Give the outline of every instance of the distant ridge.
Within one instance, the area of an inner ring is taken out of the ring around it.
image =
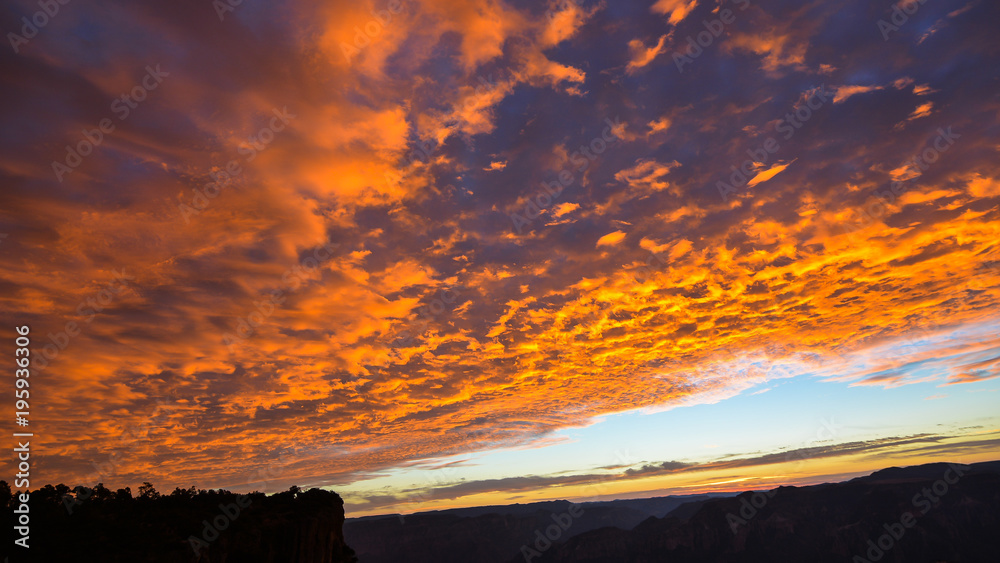
[[[733,494],[699,494],[691,495],[575,503],[564,500],[428,511],[406,515],[391,514],[347,519],[344,525],[345,538],[363,563],[441,563],[443,554],[459,551],[463,554],[457,561],[502,563],[519,554],[522,547],[536,541],[538,532],[546,530],[557,522],[571,523],[559,532],[559,542],[586,531],[609,527],[628,530],[651,518],[662,517],[687,503],[731,496]]]
[[[889,482],[897,480],[904,480],[937,479],[946,471],[950,464],[946,463],[933,463],[915,466],[899,467],[890,467],[876,471],[866,476],[857,477],[848,482]],[[967,466],[972,474],[985,472],[1000,473],[1000,461],[975,463]]]
[[[409,518],[419,515],[454,515],[464,517],[474,517],[488,514],[527,515],[539,510],[564,511],[572,504],[579,504],[584,507],[603,505],[613,503],[619,506],[626,506],[642,512],[661,517],[678,507],[686,502],[733,496],[738,493],[711,493],[709,494],[679,495],[633,499],[618,499],[606,501],[593,501],[576,503],[566,500],[543,501],[531,503],[516,503],[508,505],[489,505],[485,506],[423,511],[410,514],[403,518]],[[387,518],[399,518],[400,514],[396,513],[347,518],[348,522],[354,521],[375,520]]]
[[[940,463],[883,469],[848,481],[800,487],[781,487],[765,492],[744,492],[733,498],[717,499],[686,505],[666,517],[648,519],[631,530],[607,528],[577,534],[532,558],[533,563],[577,562],[602,563],[632,562],[711,563],[769,563],[773,562],[858,563],[946,563],[998,561],[1000,543],[1000,460],[967,465]],[[510,558],[507,563],[524,562],[523,558]]]

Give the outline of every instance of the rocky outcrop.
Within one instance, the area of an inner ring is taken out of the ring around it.
[[[354,552],[345,544],[343,533],[344,514],[343,501],[336,493],[315,489],[303,492],[293,488],[286,492],[268,496],[261,494],[239,495],[224,491],[176,490],[173,495],[161,496],[148,490],[140,498],[133,498],[129,489],[123,489],[113,493],[102,487],[90,490],[80,488],[74,493],[64,486],[48,486],[30,495],[31,524],[30,553],[32,561],[74,561],[178,563],[355,563]],[[12,538],[3,544],[11,562],[20,561],[24,554],[12,549]],[[14,522],[8,521],[4,527],[9,535]],[[9,521],[13,509],[6,511]]]

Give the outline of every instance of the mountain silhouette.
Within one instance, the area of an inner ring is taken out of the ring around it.
[[[335,493],[318,489],[302,491],[295,487],[278,494],[253,493],[242,495],[222,490],[177,489],[169,495],[161,495],[147,482],[135,497],[128,487],[113,492],[99,484],[94,489],[49,485],[30,493],[28,507],[30,522],[29,549],[14,546],[14,537],[22,537],[14,529],[20,505],[19,495],[12,495],[7,482],[0,482],[0,501],[10,508],[5,512],[3,554],[12,563],[23,561],[107,562],[122,563],[353,563],[357,561],[352,550],[344,544],[342,528],[344,520],[343,500]]]

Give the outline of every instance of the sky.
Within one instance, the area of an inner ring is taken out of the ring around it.
[[[6,1],[2,10],[0,180],[0,309],[5,327],[31,326],[33,481],[87,485],[225,488],[239,492],[325,486],[343,495],[349,516],[554,499],[605,499],[738,490],[844,479],[889,466],[944,460],[968,463],[1000,458],[1000,308],[1000,47],[994,26],[1000,6],[979,0],[878,2],[381,0],[353,2],[225,0],[126,2],[63,3],[50,15],[30,1]]]

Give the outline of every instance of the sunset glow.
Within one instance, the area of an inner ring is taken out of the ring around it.
[[[225,488],[237,492],[326,486],[343,496],[349,516],[554,499],[611,499],[754,489],[842,480],[893,465],[994,460],[1000,450],[1000,108],[996,2],[927,2],[894,31],[877,23],[892,16],[890,2],[626,1],[419,0],[147,3],[107,1],[90,8],[70,2],[31,38],[2,54],[5,126],[0,157],[0,309],[7,328],[31,326],[33,465],[38,484]],[[17,0],[5,12],[2,28],[17,34],[38,3]]]

